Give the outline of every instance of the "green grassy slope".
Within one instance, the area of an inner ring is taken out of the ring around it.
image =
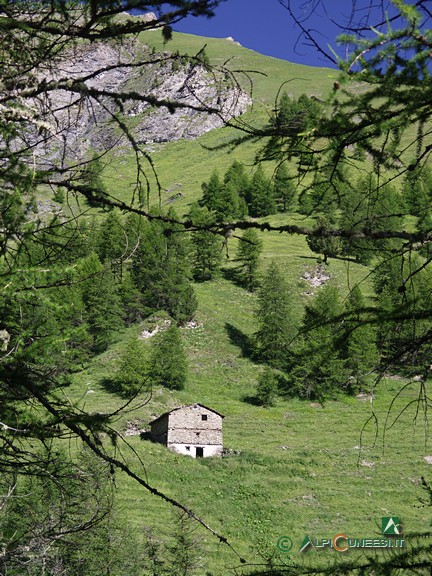
[[[201,402],[225,414],[224,427],[224,445],[241,453],[222,459],[195,460],[173,454],[163,447],[133,436],[127,439],[133,449],[121,445],[122,454],[134,470],[146,475],[150,484],[188,505],[215,529],[223,533],[248,561],[260,562],[257,551],[274,551],[278,538],[288,534],[294,541],[293,560],[307,564],[332,559],[336,553],[311,552],[300,556],[298,549],[305,535],[327,539],[342,531],[351,537],[379,537],[381,516],[398,515],[403,521],[407,534],[429,529],[429,509],[417,507],[422,493],[420,478],[430,474],[424,458],[432,449],[425,437],[423,423],[415,424],[415,405],[405,412],[383,438],[383,429],[391,402],[401,385],[401,381],[389,379],[379,385],[372,404],[369,398],[341,398],[322,407],[306,401],[279,399],[275,407],[266,409],[245,402],[244,397],[252,396],[261,367],[242,354],[241,339],[255,330],[253,312],[256,296],[222,278],[195,286],[200,306],[196,318],[199,327],[182,331],[189,362],[189,380],[185,391],[173,393],[165,390],[155,390],[149,403],[118,421],[115,427],[124,432],[128,420],[145,427],[151,418],[181,403]],[[158,33],[148,33],[144,40],[157,48],[197,53],[204,44],[212,62],[224,62],[230,58],[231,69],[255,69],[268,75],[254,75],[255,109],[244,116],[247,121],[264,118],[274,103],[276,93],[283,81],[291,94],[323,94],[332,81],[330,70],[303,67],[262,56],[225,40],[207,39],[180,34],[165,48]],[[235,158],[252,165],[256,149],[251,143],[232,152],[208,149],[232,137],[234,131],[223,128],[209,133],[195,141],[170,143],[154,153],[153,159],[163,186],[168,189],[178,182],[183,196],[174,206],[181,214],[201,195],[200,186],[216,166],[222,174]],[[135,327],[119,337],[118,342],[83,372],[76,375],[70,394],[92,410],[108,410],[121,405],[121,399],[103,389],[101,381],[115,370],[121,350]],[[118,479],[119,499],[125,516],[140,529],[151,525],[156,536],[170,539],[171,508],[121,475]],[[261,270],[274,258],[300,294],[304,289],[299,281],[304,270],[316,264],[316,256],[309,251],[304,238],[263,232],[264,249]],[[114,158],[106,174],[107,184],[126,198],[134,177],[132,156],[122,155]],[[238,565],[238,560],[229,549],[202,530],[211,574],[225,574],[227,567]],[[350,262],[332,259],[328,270],[335,277],[343,292],[367,277],[368,269]],[[392,408],[390,423],[407,403],[416,397],[415,385],[404,391]],[[236,240],[229,243],[230,266],[235,255]],[[373,412],[377,415],[378,429],[372,420],[363,428]],[[286,222],[286,216],[271,217],[273,222]],[[290,215],[291,221],[304,221],[300,216]]]
[[[246,91],[252,94],[254,105],[242,117],[243,122],[255,125],[265,123],[274,107],[276,98],[282,84],[287,92],[294,97],[305,93],[309,95],[324,96],[331,85],[336,72],[325,68],[316,68],[294,64],[281,60],[264,56],[223,39],[210,39],[186,34],[174,33],[173,40],[164,46],[161,35],[153,32],[140,35],[140,40],[159,51],[166,50],[194,55],[205,45],[211,64],[220,65],[225,63],[230,70],[248,71],[247,74],[238,73],[236,75]],[[250,143],[233,150],[219,150],[218,147],[240,136],[239,132],[229,128],[221,128],[210,132],[195,141],[180,141],[151,146],[154,165],[163,188],[168,190],[177,185],[176,192],[181,192],[182,196],[174,205],[180,213],[184,212],[191,203],[201,196],[201,183],[208,178],[216,167],[222,175],[235,158],[247,164],[252,172],[257,148],[256,144]],[[113,157],[107,172],[107,183],[124,199],[129,198],[135,181],[135,159],[131,153]],[[166,202],[171,193],[162,192],[162,203]],[[155,192],[151,197],[152,202],[159,201]],[[154,185],[154,180],[149,171],[150,182]],[[268,166],[269,173],[273,171],[274,166]]]
[[[380,384],[372,404],[369,397],[340,399],[326,403],[324,407],[305,401],[279,399],[275,407],[266,409],[244,401],[253,394],[261,367],[242,354],[241,338],[254,332],[255,326],[252,312],[256,297],[220,277],[214,281],[195,285],[200,306],[196,318],[199,327],[181,330],[189,361],[189,380],[185,390],[178,392],[156,389],[149,403],[114,424],[123,433],[129,420],[144,428],[152,418],[177,405],[200,402],[224,413],[224,446],[241,453],[223,459],[195,460],[173,454],[164,447],[134,436],[126,438],[133,450],[119,443],[122,455],[135,471],[145,475],[150,484],[189,506],[215,529],[223,533],[248,561],[259,561],[258,552],[274,552],[279,537],[289,534],[296,546],[290,557],[297,562],[314,564],[323,560],[323,553],[298,554],[298,549],[306,533],[317,538],[329,538],[340,532],[356,537],[379,537],[381,516],[394,514],[402,517],[407,534],[428,529],[429,509],[417,507],[423,494],[419,479],[430,471],[423,457],[429,454],[423,426],[414,424],[415,406],[406,411],[383,440],[383,428],[390,404],[401,385],[400,381],[390,379]],[[170,506],[148,493],[122,474],[118,479],[119,502],[130,523],[140,529],[151,527],[157,538],[172,539],[172,511]],[[109,351],[97,358],[87,371],[77,375],[73,393],[81,396],[89,410],[112,409],[120,405],[121,400],[104,389],[100,382],[116,369],[120,351],[137,327],[132,327]],[[270,258],[276,258],[293,282],[298,282],[300,271],[315,263],[299,239],[293,244],[282,237],[266,234],[263,267]],[[212,574],[222,574],[237,561],[231,552],[203,530],[199,530]],[[392,408],[390,423],[409,401],[415,398],[416,387],[406,390]],[[345,263],[332,260],[330,267],[344,292],[347,288]],[[374,410],[378,420],[378,430],[372,421],[363,428]],[[359,267],[353,275],[359,281],[367,270]]]
[[[296,545],[291,557],[298,562],[319,562],[323,557],[313,551],[305,557],[297,552],[306,533],[318,538],[328,538],[342,531],[351,537],[379,537],[381,516],[396,515],[402,517],[407,534],[428,529],[429,509],[417,507],[423,494],[419,480],[430,472],[423,458],[429,454],[422,427],[414,424],[415,405],[406,411],[383,440],[382,432],[388,409],[401,383],[390,379],[380,385],[372,405],[369,397],[340,399],[326,403],[324,407],[305,401],[279,399],[275,407],[266,409],[246,403],[243,398],[253,395],[258,373],[262,368],[243,356],[237,336],[254,330],[251,312],[255,298],[224,280],[197,285],[200,308],[197,316],[198,328],[182,330],[190,367],[188,385],[184,391],[175,393],[154,389],[151,402],[115,424],[119,430],[125,431],[127,421],[136,421],[142,428],[155,416],[172,407],[185,403],[201,402],[224,413],[224,446],[241,453],[223,459],[195,460],[173,454],[162,446],[133,437],[127,439],[136,454],[120,443],[122,454],[134,470],[145,475],[151,484],[189,506],[215,529],[222,532],[248,560],[258,561],[255,552],[273,549],[280,536],[289,535]],[[169,505],[150,495],[128,478],[120,476],[118,480],[119,500],[125,514],[131,523],[140,529],[151,526],[158,538],[171,538],[172,512]],[[101,387],[98,381],[115,368],[120,341],[86,373],[78,375],[76,386],[81,394],[90,384],[92,392],[85,396],[87,408],[106,409],[119,405],[120,401]],[[215,539],[200,531],[206,542],[210,567],[215,574],[224,574],[224,565],[232,565],[236,558]],[[405,391],[392,409],[390,423],[406,403],[415,398],[415,386]],[[363,429],[373,410],[378,419],[378,431],[372,421]]]

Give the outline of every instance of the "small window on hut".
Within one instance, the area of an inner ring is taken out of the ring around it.
[[[186,451],[190,451],[190,446],[186,446]]]
[[[206,414],[202,414],[201,417],[202,421],[207,421],[208,417]]]

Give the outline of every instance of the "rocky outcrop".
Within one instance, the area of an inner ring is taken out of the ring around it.
[[[221,126],[228,120],[243,113],[251,102],[250,97],[242,91],[226,75],[208,70],[205,66],[184,58],[172,58],[169,53],[154,54],[136,40],[121,46],[111,43],[77,46],[60,61],[55,71],[44,76],[45,81],[83,78],[83,85],[90,90],[95,89],[100,95],[84,95],[66,90],[54,90],[50,92],[50,111],[55,110],[54,117],[46,119],[55,127],[55,135],[38,147],[40,155],[53,160],[60,155],[64,146],[68,148],[68,157],[82,158],[90,150],[103,150],[119,143],[119,124],[116,120],[117,114],[125,122],[136,141],[141,144],[167,142],[184,138],[189,139],[197,138],[208,131]],[[136,94],[137,98],[119,100],[115,103],[108,93]],[[198,111],[197,107],[211,109],[212,113]],[[173,106],[157,105],[161,101],[173,103]],[[140,100],[138,95],[144,95],[150,101]]]
[[[227,41],[231,42],[237,46],[242,46],[240,42],[236,41],[232,36],[229,36],[225,38]]]
[[[156,142],[166,142],[181,139],[192,139],[200,136],[207,131],[220,127],[228,120],[244,113],[251,101],[249,96],[236,87],[223,86],[222,79],[218,82],[203,66],[185,65],[173,72],[171,62],[158,71],[157,82],[151,92],[158,100],[166,99],[183,105],[172,113],[165,107],[156,108],[144,103],[136,104],[126,112],[131,116],[141,116],[136,132],[141,143]],[[213,109],[218,112],[198,112],[194,107]]]

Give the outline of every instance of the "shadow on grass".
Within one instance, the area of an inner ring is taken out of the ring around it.
[[[314,260],[318,263],[316,264],[321,264],[327,266],[329,266],[332,260],[341,261],[343,261],[355,263],[359,263],[356,259],[352,257],[339,255],[335,256],[328,256],[328,259],[326,263],[323,258],[317,255],[313,256],[299,255],[298,258],[301,259]]]
[[[241,268],[226,267],[220,269],[224,279],[242,288],[246,288],[246,284],[243,276]]]
[[[260,406],[260,403],[256,396],[246,395],[245,395],[241,397],[241,401],[249,404],[255,406]]]
[[[106,377],[101,380],[100,379],[100,384],[104,389],[106,391],[112,394],[115,394],[119,396],[122,396],[122,392],[118,384],[114,378]]]
[[[253,339],[251,336],[249,336],[230,323],[225,323],[225,328],[229,337],[230,341],[241,350],[243,356],[252,359],[254,358],[255,354]]]
[[[292,386],[287,375],[275,368],[274,373],[276,380],[276,386],[273,393],[273,400],[278,397],[287,399],[291,399],[296,396],[295,390],[292,389]],[[268,408],[273,406],[273,401],[269,404],[265,404],[255,395],[245,395],[240,398],[241,401],[249,404],[255,406],[259,406],[263,407]],[[266,366],[271,367],[267,363]]]

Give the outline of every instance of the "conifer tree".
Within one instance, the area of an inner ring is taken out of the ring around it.
[[[75,281],[80,279],[76,273],[72,273],[70,277],[72,281],[70,285],[64,286],[60,286],[55,289],[50,291],[50,298],[60,312],[57,324],[61,332],[61,338],[64,343],[64,348],[63,352],[66,363],[70,369],[75,370],[79,367],[83,367],[90,355],[93,343],[93,339],[89,331],[86,310],[80,285]]]
[[[429,209],[432,198],[432,172],[428,165],[423,166],[418,166],[414,169],[407,172],[404,180],[402,189],[404,201],[410,214],[416,216],[421,220],[424,215]]]
[[[286,162],[282,162],[279,166],[275,173],[273,186],[274,190],[273,194],[276,201],[282,212],[293,210],[296,200],[296,188],[289,173]]]
[[[221,192],[223,185],[222,181],[220,179],[218,171],[214,170],[211,175],[208,182],[204,182],[201,187],[203,191],[202,201],[202,205],[206,206],[208,210],[217,212],[220,207],[220,202]]]
[[[113,209],[104,219],[101,223],[98,232],[96,240],[97,250],[98,256],[102,263],[106,262],[108,260],[118,259],[123,255],[126,248],[126,238],[125,231],[118,213]]]
[[[94,207],[101,207],[101,198],[108,196],[107,189],[102,179],[103,165],[101,160],[98,154],[94,154],[91,160],[86,164],[81,176],[81,180],[84,186],[88,187],[89,190],[86,196],[86,200],[89,206]]]
[[[277,393],[277,380],[273,370],[269,367],[266,367],[259,377],[258,380],[255,397],[258,404],[265,407],[270,407],[274,405],[275,398]]]
[[[432,212],[430,207],[428,206],[417,219],[417,228],[420,233],[427,234],[429,235],[432,231]],[[424,245],[419,248],[419,252],[425,259],[429,260],[432,254],[432,248],[429,242],[425,242]]]
[[[325,167],[315,173],[313,181],[308,192],[309,202],[314,212],[318,212],[325,216],[332,225],[336,224],[338,216],[338,209],[345,196],[351,194],[352,185],[349,170],[342,164],[334,166]]]
[[[258,302],[255,316],[257,321],[258,327],[255,337],[258,357],[272,366],[279,368],[285,368],[290,357],[294,338],[297,333],[298,308],[292,297],[292,292],[289,288],[276,263],[272,261],[262,281],[258,296]]]
[[[345,306],[345,311],[347,318],[344,323],[345,337],[343,343],[343,355],[346,360],[346,367],[350,372],[350,381],[354,383],[350,385],[350,392],[359,392],[365,385],[367,376],[378,364],[378,351],[376,341],[376,331],[374,326],[370,323],[366,322],[364,316],[365,300],[360,288],[357,284],[349,293]]]
[[[85,316],[89,326],[89,331],[93,337],[94,343],[94,349],[98,352],[104,351],[112,341],[114,334],[118,332],[123,326],[121,301],[118,295],[117,288],[112,271],[103,267],[95,253],[93,253],[83,262],[80,268],[80,272],[85,279],[81,285],[82,295],[85,306]]]
[[[97,252],[102,263],[110,261],[112,271],[116,280],[121,281],[123,274],[123,264],[121,258],[125,256],[125,252],[127,245],[127,240],[122,223],[116,211],[112,210],[101,223],[96,240]]]
[[[139,222],[139,230],[137,231],[138,245],[134,252],[132,259],[131,273],[133,281],[142,295],[143,301],[143,313],[148,315],[157,310],[165,310],[179,322],[190,320],[197,309],[197,303],[193,288],[190,282],[191,271],[190,266],[189,248],[184,233],[171,225],[156,221],[148,222]]]
[[[153,337],[151,344],[150,368],[149,375],[151,383],[155,386],[163,386],[170,389],[180,390],[184,388],[187,377],[187,362],[186,357],[182,343],[180,331],[176,324],[173,321],[168,328],[163,330]]]
[[[249,291],[253,291],[256,287],[258,283],[258,277],[259,261],[262,250],[262,243],[255,229],[248,229],[242,235],[239,242],[237,254],[237,260],[241,262],[242,270],[242,275]]]
[[[227,187],[235,190],[238,196],[238,217],[246,216],[248,212],[248,204],[250,200],[249,194],[250,190],[250,181],[243,164],[235,160],[230,167],[229,167],[224,176],[224,182]]]
[[[132,277],[130,270],[126,270],[123,274],[121,283],[117,285],[118,294],[122,304],[123,314],[123,320],[127,327],[128,326],[143,319],[145,308],[142,294],[135,284]]]
[[[313,208],[314,212],[319,211],[330,223],[335,224],[337,217],[337,210],[340,199],[344,192],[335,191],[335,186],[333,182],[316,180],[312,185],[309,194],[309,201]]]
[[[234,186],[228,185],[221,180],[216,169],[212,174],[208,182],[202,183],[203,196],[200,202],[201,205],[206,207],[215,214],[218,222],[226,222],[231,221],[238,217],[240,213],[240,200],[239,195]]]
[[[342,353],[343,334],[341,330],[341,323],[335,319],[341,314],[341,306],[338,288],[332,284],[326,284],[318,293],[310,304],[306,306],[305,313],[301,330],[302,340],[296,358],[289,376],[294,392],[306,397],[322,400],[328,397],[332,397],[336,392],[344,388],[348,377]]]
[[[273,195],[274,191],[270,181],[265,175],[260,163],[251,180],[249,188],[249,203],[248,207],[250,215],[254,217],[260,217],[270,215],[276,213],[276,203]]]
[[[238,190],[234,183],[231,181],[224,184],[222,198],[222,202],[225,204],[224,209],[219,211],[219,220],[227,222],[237,219],[242,218],[248,214],[248,208],[245,199],[240,195]]]
[[[317,219],[313,229],[314,234],[311,234],[306,237],[307,244],[312,251],[318,254],[322,254],[325,265],[328,261],[328,257],[336,257],[340,252],[340,242],[338,238],[331,235],[332,227],[331,222],[324,216],[322,216]]]
[[[210,280],[216,274],[219,269],[222,257],[222,248],[223,250],[222,240],[220,236],[209,231],[204,230],[195,232],[192,236],[193,254],[193,271],[195,280]],[[206,226],[210,226],[215,223],[215,216],[206,207],[200,208],[198,204],[194,204],[191,209],[189,215],[195,225]]]
[[[279,98],[273,115],[270,120],[269,131],[270,137],[267,143],[259,155],[262,159],[271,160],[279,159],[289,160],[293,157],[298,157],[301,166],[310,166],[314,161],[314,154],[310,146],[306,135],[309,129],[314,128],[322,112],[322,106],[316,99],[310,98],[304,94],[300,95],[298,99],[291,98],[284,90]]]
[[[144,344],[135,333],[129,340],[120,360],[119,368],[115,377],[115,384],[119,391],[125,396],[130,397],[139,392],[145,392],[148,388],[148,379],[149,365]]]
[[[416,370],[418,365],[426,361],[429,353],[428,334],[432,326],[429,312],[431,301],[432,270],[424,266],[424,261],[421,256],[413,255],[408,262],[401,255],[395,255],[391,258],[383,259],[375,269],[374,274],[374,284],[377,297],[379,314],[382,317],[378,325],[378,340],[380,352],[385,361],[389,361],[408,374]],[[412,346],[415,341],[420,343],[416,346]],[[397,363],[393,358],[398,358]]]
[[[86,298],[86,315],[88,319],[90,333],[93,334],[95,351],[99,352],[104,351],[113,340],[115,334],[119,332],[123,326],[121,301],[118,295],[117,288],[113,274],[110,270],[104,270],[95,280]]]
[[[205,573],[203,566],[203,559],[205,555],[203,548],[202,540],[197,534],[197,527],[186,513],[182,512],[175,514],[169,541],[165,546],[165,551],[164,558],[167,570],[167,574],[171,576],[199,576]]]
[[[387,185],[378,188],[376,178],[372,173],[370,175],[360,178],[351,191],[342,197],[340,227],[347,230],[367,232],[371,230],[392,232],[399,229],[401,224],[402,198],[393,186]],[[395,241],[384,239],[377,240],[367,239],[358,239],[354,237],[342,241],[344,253],[355,257],[357,261],[367,265],[376,255],[396,247]]]

